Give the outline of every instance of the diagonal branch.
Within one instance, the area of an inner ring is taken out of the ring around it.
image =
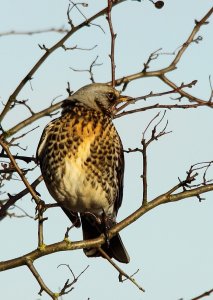
[[[43,63],[53,52],[59,48],[75,33],[83,27],[86,26],[94,20],[103,15],[107,12],[108,7],[107,7],[95,14],[93,16],[76,26],[71,26],[71,29],[66,35],[50,48],[46,49],[48,48],[43,47],[45,51],[44,55],[37,62],[28,73],[21,81],[14,91],[10,96],[0,116],[0,123],[1,123],[7,113],[10,109],[11,106],[16,99],[17,96],[28,81],[32,79],[32,77],[35,73],[40,67]],[[127,0],[114,0],[112,5],[115,6]]]
[[[7,153],[8,157],[16,170],[26,187],[29,191],[36,203],[39,204],[40,200],[40,199],[33,188],[29,183],[22,171],[19,167],[9,149],[8,145],[0,138],[0,144],[5,151]]]
[[[52,112],[53,112],[58,109],[60,109],[62,104],[63,104],[63,101],[61,101],[57,103],[48,107],[45,109],[24,120],[13,127],[7,131],[5,131],[2,135],[2,137],[7,138],[13,135],[25,127],[29,125],[39,119],[45,116],[50,116]]]
[[[58,299],[58,295],[57,294],[52,292],[46,285],[38,272],[33,264],[32,260],[30,259],[26,259],[26,263],[25,263],[32,273],[33,275],[36,279],[39,284],[41,289],[40,290],[39,295],[43,294],[42,293],[42,291],[45,291],[53,300],[57,300]]]
[[[14,196],[9,194],[9,198],[7,202],[0,207],[0,222],[7,214],[8,209],[12,206],[20,199],[29,193],[29,189],[27,188],[26,188]],[[31,185],[32,188],[34,189],[43,179],[42,175],[40,175]]]
[[[119,281],[123,283],[122,276],[126,277],[126,279],[130,280],[137,288],[143,292],[145,292],[144,288],[140,286],[132,276],[130,276],[121,269],[108,255],[102,248],[100,248],[98,249],[102,256],[107,259],[112,266],[119,272]]]
[[[128,226],[137,220],[143,215],[158,206],[162,204],[179,201],[191,197],[196,197],[199,195],[213,190],[213,184],[207,184],[207,185],[199,187],[189,190],[185,190],[181,192],[174,194],[168,193],[177,189],[177,185],[175,188],[171,188],[170,191],[163,194],[148,202],[146,206],[142,206],[135,211],[122,221],[109,230],[108,234],[109,240],[114,236],[120,231]],[[85,248],[99,248],[105,241],[105,236],[101,235],[100,237],[90,240],[72,242],[67,239],[57,243],[49,245],[45,245],[42,249],[37,249],[31,252],[24,255],[11,260],[5,261],[0,262],[0,271],[3,271],[22,266],[26,264],[26,257],[33,261],[39,258],[53,253],[62,251],[75,250]]]
[[[209,296],[213,293],[213,289],[212,289],[208,291],[207,291],[196,297],[191,300],[199,300],[207,296]]]
[[[156,70],[147,72],[147,68],[146,68],[141,72],[140,72],[123,77],[115,80],[115,85],[117,86],[123,84],[127,84],[131,81],[139,79],[145,77],[158,77],[162,80],[165,79],[165,74],[172,71],[176,69],[179,62],[182,56],[189,46],[194,40],[195,36],[198,32],[202,26],[208,24],[207,21],[212,14],[213,12],[213,6],[205,15],[200,21],[196,21],[196,24],[192,30],[187,40],[185,41],[176,55],[173,61],[166,67],[159,70]],[[186,97],[198,103],[204,102],[201,100],[186,93],[185,92],[185,97]],[[169,85],[175,89],[177,86],[173,84],[174,85]],[[180,92],[184,93],[183,91]]]

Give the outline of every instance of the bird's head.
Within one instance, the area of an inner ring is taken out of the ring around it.
[[[116,105],[122,102],[128,101],[129,97],[121,95],[120,96],[120,92],[111,86],[101,83],[92,83],[94,84],[87,85],[83,87],[78,90],[72,95],[67,98],[67,101],[72,100],[70,101],[78,102],[85,106],[95,110],[100,111],[104,113],[112,115],[114,111]]]

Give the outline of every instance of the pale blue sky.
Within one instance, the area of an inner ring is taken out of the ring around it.
[[[89,268],[75,286],[74,292],[62,299],[105,300],[111,299],[176,300],[181,298],[187,300],[213,287],[213,243],[212,239],[213,221],[213,192],[205,195],[206,200],[200,203],[194,198],[158,207],[120,233],[131,257],[131,264],[122,266],[125,271],[132,275],[139,267],[140,271],[136,276],[137,281],[147,290],[143,295],[134,285],[126,281],[122,284],[117,281],[118,273],[103,259],[89,259],[80,251],[59,253],[37,260],[35,264],[48,286],[56,292],[70,275],[67,269],[56,267],[62,263],[68,264],[77,275],[89,264]],[[166,0],[164,8],[158,11],[149,1],[138,2],[129,0],[114,9],[113,18],[114,28],[117,33],[116,46],[116,77],[139,72],[150,53],[160,48],[165,52],[172,52],[184,42],[193,28],[195,19],[200,20],[213,4],[210,0],[182,0],[178,1]],[[172,133],[153,143],[148,152],[148,160],[149,200],[166,191],[178,182],[178,177],[183,178],[192,163],[213,160],[213,112],[209,107],[193,110],[176,110],[167,112],[166,117],[169,122],[168,128]],[[18,100],[29,99],[29,103],[35,111],[47,107],[54,97],[61,95],[60,100],[66,96],[66,85],[69,80],[73,91],[90,82],[88,73],[75,73],[69,67],[86,69],[98,54],[102,66],[94,69],[95,80],[101,82],[110,81],[110,62],[108,56],[110,49],[110,42],[106,20],[103,16],[94,22],[104,27],[105,34],[96,26],[85,28],[74,35],[65,45],[69,46],[90,47],[98,45],[93,51],[66,51],[59,49],[46,61],[33,77],[32,85],[33,91],[28,83],[20,94]],[[0,37],[0,99],[4,103],[17,85],[44,52],[37,45],[44,44],[49,47],[62,36],[56,33],[29,36],[14,36]],[[69,1],[65,0],[39,0],[35,1],[19,0],[2,0],[0,4],[0,32],[12,30],[31,30],[67,26],[66,12]],[[207,26],[203,26],[199,34],[204,38],[200,44],[193,43],[182,58],[177,70],[167,76],[177,84],[188,83],[197,78],[198,84],[188,92],[207,101],[210,94],[208,76],[212,74],[213,31],[212,22]],[[30,219],[6,219],[1,224],[1,254],[0,261],[16,257],[34,249],[37,242],[37,223]],[[50,298],[44,293],[42,297],[38,296],[39,286],[28,269],[24,267],[0,273],[1,298],[7,300],[18,299],[29,300],[40,299],[45,300]],[[142,160],[139,154],[127,154],[126,159],[125,184],[123,205],[118,216],[119,221],[139,207],[142,195],[142,188],[140,179]],[[156,110],[122,118],[115,121],[125,148],[140,146],[141,134],[150,120],[158,112]],[[69,221],[58,208],[46,213],[49,219],[45,224],[45,243],[53,243],[62,239]],[[170,90],[157,79],[151,78],[132,82],[125,93],[135,97],[151,92]],[[49,122],[49,118],[44,118],[35,124],[41,126],[25,138],[28,156],[34,154],[43,128]],[[29,115],[25,108],[19,107],[14,111],[10,112],[2,125],[7,129]],[[86,15],[90,16],[106,5],[107,1],[85,1],[90,5],[83,10]],[[162,56],[152,63],[150,70],[158,69],[168,65],[172,56]],[[34,215],[34,206],[29,196],[17,203]],[[51,198],[43,183],[37,188],[45,201],[50,202]],[[15,193],[23,188],[22,182],[14,181],[10,185],[10,194]],[[71,232],[71,240],[81,240],[81,231],[76,229]],[[169,103],[169,98],[164,97],[155,100],[151,98],[148,103]],[[81,17],[76,11],[73,15],[74,24],[83,21]],[[39,173],[37,169],[33,176],[29,177],[31,183]]]

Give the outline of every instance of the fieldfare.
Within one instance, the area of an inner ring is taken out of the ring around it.
[[[40,164],[42,174],[47,188],[52,196],[58,203],[69,218],[76,227],[82,226],[84,240],[96,238],[103,232],[107,238],[107,232],[116,222],[117,213],[122,203],[123,189],[124,159],[122,143],[118,134],[112,121],[113,112],[117,104],[128,99],[119,92],[107,84],[95,83],[83,87],[65,100],[62,106],[62,115],[58,118],[52,121],[45,127],[38,146],[37,153],[37,157]],[[128,263],[130,259],[128,254],[123,244],[119,234],[118,234],[109,241],[106,237],[106,243],[102,245],[102,249],[110,256],[123,263]],[[85,254],[90,257],[101,256],[97,248],[84,249]]]

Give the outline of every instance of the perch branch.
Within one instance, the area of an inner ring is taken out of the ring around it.
[[[0,262],[0,271],[3,271],[22,266],[26,264],[26,258],[29,258],[33,261],[41,257],[57,252],[62,251],[75,250],[85,248],[99,248],[105,241],[105,236],[101,235],[100,237],[90,240],[72,242],[67,239],[57,243],[48,245],[41,249],[37,249],[22,256],[9,260]],[[189,190],[185,190],[181,192],[174,194],[169,193],[174,190],[178,190],[176,185],[175,188],[171,188],[170,191],[163,194],[148,202],[146,206],[142,206],[122,221],[109,230],[108,234],[110,239],[114,236],[120,231],[134,222],[147,212],[162,204],[179,201],[185,199],[192,197],[196,197],[199,195],[213,190],[213,184],[207,184],[207,185],[199,187]],[[184,184],[182,182],[181,186]]]

